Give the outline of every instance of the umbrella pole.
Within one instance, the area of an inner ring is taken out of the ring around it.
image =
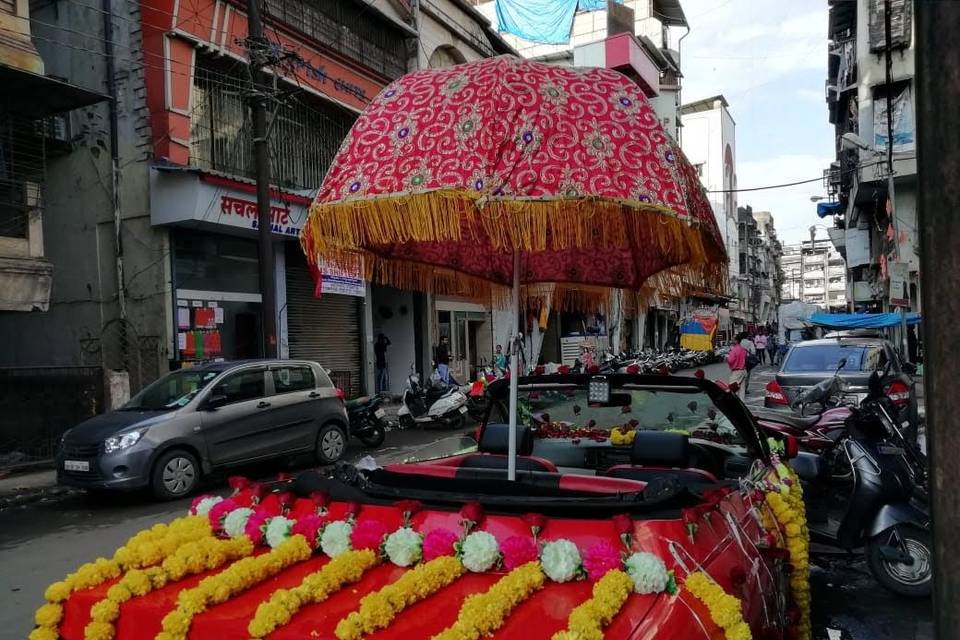
[[[508,445],[508,480],[513,482],[516,478],[517,432],[518,398],[519,325],[520,263],[520,251],[515,249],[513,259],[513,281],[511,307],[512,321],[512,329],[510,353],[510,386],[509,409]]]

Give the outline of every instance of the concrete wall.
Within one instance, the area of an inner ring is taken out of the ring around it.
[[[46,254],[55,265],[50,310],[44,313],[0,314],[0,336],[18,336],[16,340],[0,340],[0,365],[52,365],[101,364],[112,369],[125,369],[121,353],[114,222],[112,202],[110,132],[107,102],[71,113],[69,134],[77,139],[72,154],[48,162],[43,222]],[[129,346],[130,384],[134,390],[166,370],[171,312],[169,254],[166,231],[152,228],[149,218],[147,176],[149,133],[145,110],[139,25],[139,3],[114,2],[114,32],[108,37],[116,43],[115,50],[119,128],[119,179],[128,323],[126,333]],[[48,73],[95,91],[107,93],[101,3],[47,3],[33,12],[34,19],[91,36],[79,40],[63,30],[34,23],[33,30]]]
[[[430,65],[431,57],[436,61],[435,52],[439,49],[453,53],[454,62],[468,62],[488,57],[494,53],[489,47],[489,41],[477,19],[449,0],[423,0],[420,5],[419,17],[420,25],[421,43],[418,54],[420,68],[445,65]]]

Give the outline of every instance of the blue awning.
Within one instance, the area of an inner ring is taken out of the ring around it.
[[[818,217],[823,218],[830,216],[839,215],[843,212],[841,203],[837,202],[821,202],[817,204],[817,213]]]
[[[898,313],[885,313],[867,314],[863,313],[845,314],[818,312],[811,315],[809,322],[816,325],[840,329],[876,329],[900,326],[902,316]],[[907,325],[919,324],[921,320],[919,312],[912,312],[907,314]]]
[[[569,44],[574,17],[577,11],[596,11],[608,8],[606,0],[496,0],[495,6],[498,31],[511,34],[531,42],[547,44]],[[621,4],[622,0],[615,0]]]

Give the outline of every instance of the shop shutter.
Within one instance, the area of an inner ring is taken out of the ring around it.
[[[304,259],[299,251],[288,251],[286,267],[287,302],[286,312],[290,358],[316,361],[330,371],[333,382],[350,397],[358,396],[362,389],[361,326],[361,308],[362,299],[358,297],[328,294],[318,298],[314,297],[314,282]]]

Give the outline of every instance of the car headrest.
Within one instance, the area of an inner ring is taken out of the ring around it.
[[[482,431],[481,438],[478,445],[478,450],[484,453],[507,454],[509,442],[508,435],[510,426],[506,424],[487,424]],[[517,425],[516,430],[517,455],[528,456],[532,454],[534,443],[533,433],[528,426]]]
[[[638,431],[633,442],[630,457],[632,465],[659,465],[686,466],[689,459],[689,452],[688,435],[679,433],[651,431]]]

